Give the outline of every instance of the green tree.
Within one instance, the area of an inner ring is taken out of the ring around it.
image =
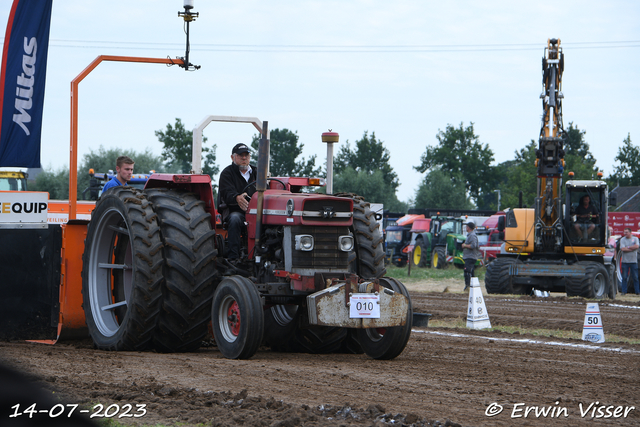
[[[159,172],[163,171],[162,159],[154,154],[148,149],[141,153],[128,149],[124,150],[118,148],[106,149],[102,145],[95,151],[90,149],[89,153],[84,155],[78,169],[77,180],[77,196],[78,200],[89,199],[89,194],[82,195],[83,191],[89,187],[89,169],[93,169],[97,173],[106,173],[110,170],[115,171],[117,156],[124,155],[131,157],[135,162],[134,173],[148,173],[152,170]],[[42,191],[49,192],[50,199],[63,200],[69,198],[69,171],[65,167],[55,171],[50,167],[41,172],[30,185],[29,189],[35,191]]]
[[[371,174],[375,171],[381,171],[384,178],[385,187],[395,193],[400,183],[397,176],[390,164],[390,153],[384,146],[384,142],[377,139],[374,131],[369,137],[368,131],[365,131],[362,138],[356,141],[354,149],[352,151],[348,141],[340,149],[334,161],[334,172],[338,174],[349,168],[351,168],[358,172],[364,171]]]
[[[400,202],[397,198],[395,192],[391,190],[389,185],[385,180],[384,173],[379,170],[371,172],[365,171],[358,171],[349,167],[334,175],[333,189],[335,193],[345,192],[350,193],[354,193],[364,197],[366,201],[374,203],[383,203],[384,209],[399,212],[403,212],[407,211],[408,207],[407,203]]]
[[[334,192],[350,192],[360,195],[370,202],[383,203],[386,210],[407,211],[408,203],[400,202],[397,197],[396,191],[399,185],[399,179],[390,164],[390,153],[384,146],[384,142],[376,138],[375,131],[370,136],[366,130],[362,138],[356,141],[352,150],[348,141],[340,149],[334,160]]]
[[[581,180],[588,180],[597,179],[597,174],[600,170],[596,166],[596,160],[590,150],[589,144],[584,139],[586,132],[573,125],[570,121],[568,129],[565,130],[566,138],[564,143],[565,157],[565,179],[568,179],[566,172],[574,172],[574,179]]]
[[[427,174],[419,186],[416,192],[415,207],[421,209],[431,208],[448,209],[472,209],[473,205],[466,194],[466,190],[461,177],[454,179],[448,172],[436,167]]]
[[[163,143],[163,149],[161,155],[162,159],[166,161],[165,165],[168,172],[175,173],[189,173],[192,168],[192,156],[193,132],[186,130],[180,118],[176,118],[175,127],[168,123],[165,131],[157,130],[155,134],[159,141]],[[205,146],[207,138],[203,136],[202,147],[202,154],[203,158],[202,167],[202,173],[210,175],[215,175],[219,172],[219,168],[216,164],[216,147],[215,143],[211,148]]]
[[[515,151],[515,159],[499,164],[497,168],[497,173],[501,178],[498,187],[501,197],[500,209],[511,208],[515,208],[519,206],[519,192],[523,193],[523,206],[532,207],[537,193],[537,169],[535,165],[536,155],[538,144],[533,140],[523,148]]]
[[[106,149],[101,145],[95,152],[91,148],[89,152],[84,155],[78,169],[78,200],[82,199],[82,192],[89,187],[89,169],[93,169],[97,173],[105,173],[111,170],[116,173],[116,161],[119,156],[123,155],[128,156],[134,160],[134,174],[139,174],[150,173],[150,171],[163,172],[164,168],[161,157],[153,154],[149,148],[142,152],[137,152],[131,149],[126,149],[114,148]],[[84,198],[89,197],[88,192]]]
[[[55,170],[49,166],[37,175],[34,181],[29,181],[29,191],[40,191],[49,193],[49,199],[54,200],[63,200],[68,199],[69,191],[69,174],[68,169],[62,168]]]
[[[425,152],[421,158],[421,164],[413,168],[422,173],[438,168],[451,174],[452,178],[457,184],[461,181],[469,195],[479,208],[484,208],[481,194],[493,192],[497,179],[495,168],[490,165],[494,159],[493,153],[487,144],[481,144],[478,137],[474,132],[473,122],[465,128],[463,122],[458,129],[448,124],[444,132],[440,130],[436,136],[438,143],[437,147],[427,146]]]
[[[316,177],[322,175],[322,168],[315,166],[316,159],[315,155],[305,159],[296,160],[302,153],[304,144],[299,143],[299,137],[296,132],[293,132],[285,128],[281,129],[277,128],[270,131],[270,163],[269,167],[271,176],[276,177]],[[260,136],[256,134],[253,137],[251,145],[257,154]]]
[[[523,206],[532,207],[537,196],[537,169],[535,165],[539,143],[532,140],[523,149],[516,150],[514,160],[502,163],[496,168],[497,174],[500,178],[498,188],[501,192],[501,210],[508,207],[514,208],[519,206],[519,192],[523,192]],[[563,180],[569,179],[568,172],[574,172],[574,179],[590,180],[597,178],[598,169],[595,165],[596,161],[590,150],[589,144],[584,139],[586,132],[571,123],[565,131],[565,140],[564,144],[565,156],[565,166],[563,174]]]
[[[614,172],[608,179],[609,187],[614,188],[617,186],[636,186],[640,185],[640,147],[632,144],[629,132],[628,135],[623,141],[623,145],[619,147],[617,156],[615,157],[616,165],[614,165]]]

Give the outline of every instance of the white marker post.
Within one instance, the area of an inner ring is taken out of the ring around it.
[[[482,329],[491,328],[491,324],[489,318],[481,288],[480,287],[478,278],[472,276],[470,285],[469,298],[467,317],[467,328],[478,329]]]
[[[605,339],[603,330],[603,326],[598,303],[588,303],[586,310],[583,328],[582,339],[583,340],[595,343],[604,343]]]

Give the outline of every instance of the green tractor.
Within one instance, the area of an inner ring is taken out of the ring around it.
[[[414,222],[411,244],[412,254],[410,261],[413,267],[418,267],[422,268],[428,266],[438,269],[446,269],[450,262],[460,268],[464,268],[464,263],[462,259],[462,249],[461,244],[467,239],[463,234],[463,225],[465,218],[446,216],[434,216],[427,220]]]

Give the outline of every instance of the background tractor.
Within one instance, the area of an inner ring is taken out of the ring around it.
[[[428,220],[416,221],[412,230],[412,239],[410,249],[412,255],[410,259],[412,266],[419,267],[423,267],[430,266],[437,269],[447,269],[450,263],[459,268],[464,268],[464,263],[462,256],[462,243],[467,239],[463,232],[463,224],[468,219],[463,217],[441,216],[434,216]],[[423,226],[428,226],[428,231],[424,231]],[[478,260],[478,264],[482,265],[482,260]]]

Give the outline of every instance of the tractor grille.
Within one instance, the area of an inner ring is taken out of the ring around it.
[[[347,221],[352,217],[351,204],[351,200],[349,199],[340,200],[317,198],[313,197],[304,201],[303,208],[303,218],[311,221],[332,222],[340,221],[342,222]]]
[[[292,250],[292,268],[306,268],[325,269],[329,268],[338,269],[346,269],[348,266],[348,253],[340,250],[338,246],[338,236],[349,235],[348,227],[297,226],[292,228],[290,247],[295,248],[295,235],[306,234],[314,236],[314,249],[311,251]]]

